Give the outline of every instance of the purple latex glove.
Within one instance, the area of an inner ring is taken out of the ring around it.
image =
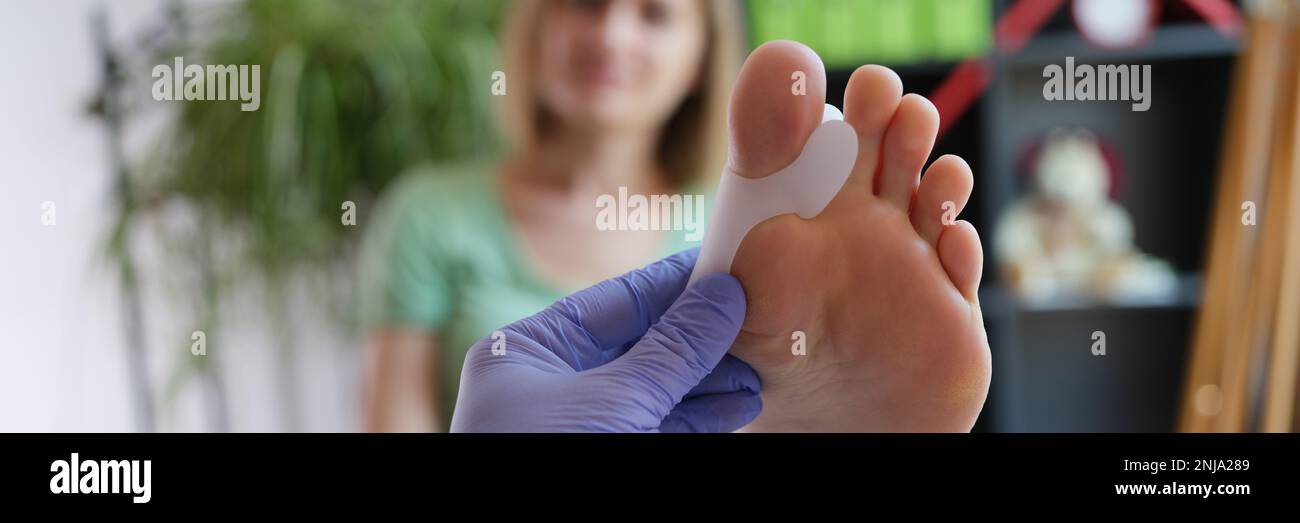
[[[475,344],[466,356],[451,430],[459,432],[607,431],[626,432],[661,431],[732,431],[752,421],[761,409],[758,377],[748,365],[727,354],[745,317],[745,298],[738,280],[726,274],[708,276],[683,291],[699,251],[694,248],[563,298],[545,310],[508,326]]]

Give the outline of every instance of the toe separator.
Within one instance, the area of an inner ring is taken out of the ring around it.
[[[826,104],[822,124],[812,133],[800,154],[790,165],[771,175],[759,178],[744,178],[724,169],[699,258],[692,272],[688,285],[705,275],[729,272],[736,252],[750,229],[767,219],[784,214],[795,213],[805,219],[811,219],[821,213],[843,186],[849,175],[857,155],[857,138],[853,128],[844,121],[840,111]]]

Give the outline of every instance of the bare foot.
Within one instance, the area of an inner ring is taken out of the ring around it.
[[[968,222],[944,220],[956,215],[967,202],[974,182],[969,166],[959,157],[947,155],[934,162],[917,182],[936,137],[940,117],[931,103],[919,95],[903,96],[900,77],[887,68],[868,65],[855,70],[846,89],[844,115],[859,137],[859,154],[849,180],[822,214],[808,221],[791,214],[768,219],[750,231],[735,256],[731,272],[744,284],[749,312],[731,352],[750,364],[762,379],[763,412],[749,429],[811,431],[969,431],[983,407],[991,375],[990,355],[977,295],[982,268],[982,251],[976,231]],[[739,175],[756,179],[774,173],[794,160],[821,119],[825,90],[824,65],[812,50],[795,42],[770,42],[755,50],[747,60],[732,95],[731,150],[728,168]],[[793,354],[792,332],[801,331],[806,335],[806,355]],[[805,73],[806,95],[792,94],[793,72]]]

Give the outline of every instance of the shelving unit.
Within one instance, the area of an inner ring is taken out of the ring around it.
[[[993,388],[976,430],[1023,432],[1049,431],[1160,432],[1173,430],[1194,314],[1198,301],[1206,227],[1213,192],[1232,67],[1239,45],[1166,1],[1166,19],[1143,47],[1114,50],[1094,48],[1075,31],[1066,8],[1057,13],[1018,55],[991,55],[991,84],[960,121],[938,142],[931,160],[949,152],[965,157],[975,169],[975,191],[963,215],[980,230],[986,255],[982,302],[994,360]],[[1181,276],[1178,298],[1162,303],[1110,304],[1073,301],[1042,307],[1022,305],[999,281],[993,250],[997,217],[1023,193],[1018,161],[1030,141],[1060,124],[1092,128],[1120,154],[1124,174],[1118,202],[1131,214],[1136,228],[1136,244],[1142,251],[1170,262]],[[1047,63],[1063,64],[1066,56],[1073,56],[1077,64],[1148,64],[1152,65],[1151,110],[1133,113],[1128,102],[1073,102],[1044,100],[1042,69]],[[929,95],[957,63],[953,61],[898,65],[885,63],[899,72],[907,91]],[[851,69],[828,70],[828,101],[839,106]],[[1107,356],[1091,355],[1092,332],[1106,332]],[[995,14],[1003,13],[1011,0],[995,0]]]
[[[994,383],[982,429],[1001,431],[1050,431],[1157,432],[1173,430],[1198,293],[1206,226],[1215,179],[1231,68],[1238,44],[1201,24],[1180,23],[1160,26],[1145,47],[1112,51],[1094,48],[1068,26],[1057,21],[1031,40],[1023,53],[1008,57],[994,57],[994,76],[980,111],[983,154],[979,217],[987,254],[996,239],[994,225],[1000,212],[1022,193],[1016,162],[1027,141],[1056,125],[1082,125],[1095,131],[1118,150],[1125,174],[1118,201],[1133,217],[1138,248],[1170,262],[1183,277],[1179,299],[1159,305],[1063,304],[1049,309],[1019,306],[1012,300],[995,300],[986,321],[994,354]],[[1152,64],[1151,110],[1136,113],[1124,102],[1047,102],[1042,97],[1042,66],[1061,62],[1073,55],[1077,63]],[[984,288],[1004,294],[991,256],[987,261]],[[1107,355],[1094,357],[1091,352],[1093,331],[1106,333]]]

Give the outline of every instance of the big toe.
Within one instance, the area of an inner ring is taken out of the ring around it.
[[[730,106],[730,148],[729,167],[735,174],[749,178],[760,178],[774,173],[794,161],[798,156],[808,138],[822,120],[826,85],[824,66],[814,51],[802,44],[791,41],[773,41],[761,45],[750,54],[743,65],[732,94]]]

